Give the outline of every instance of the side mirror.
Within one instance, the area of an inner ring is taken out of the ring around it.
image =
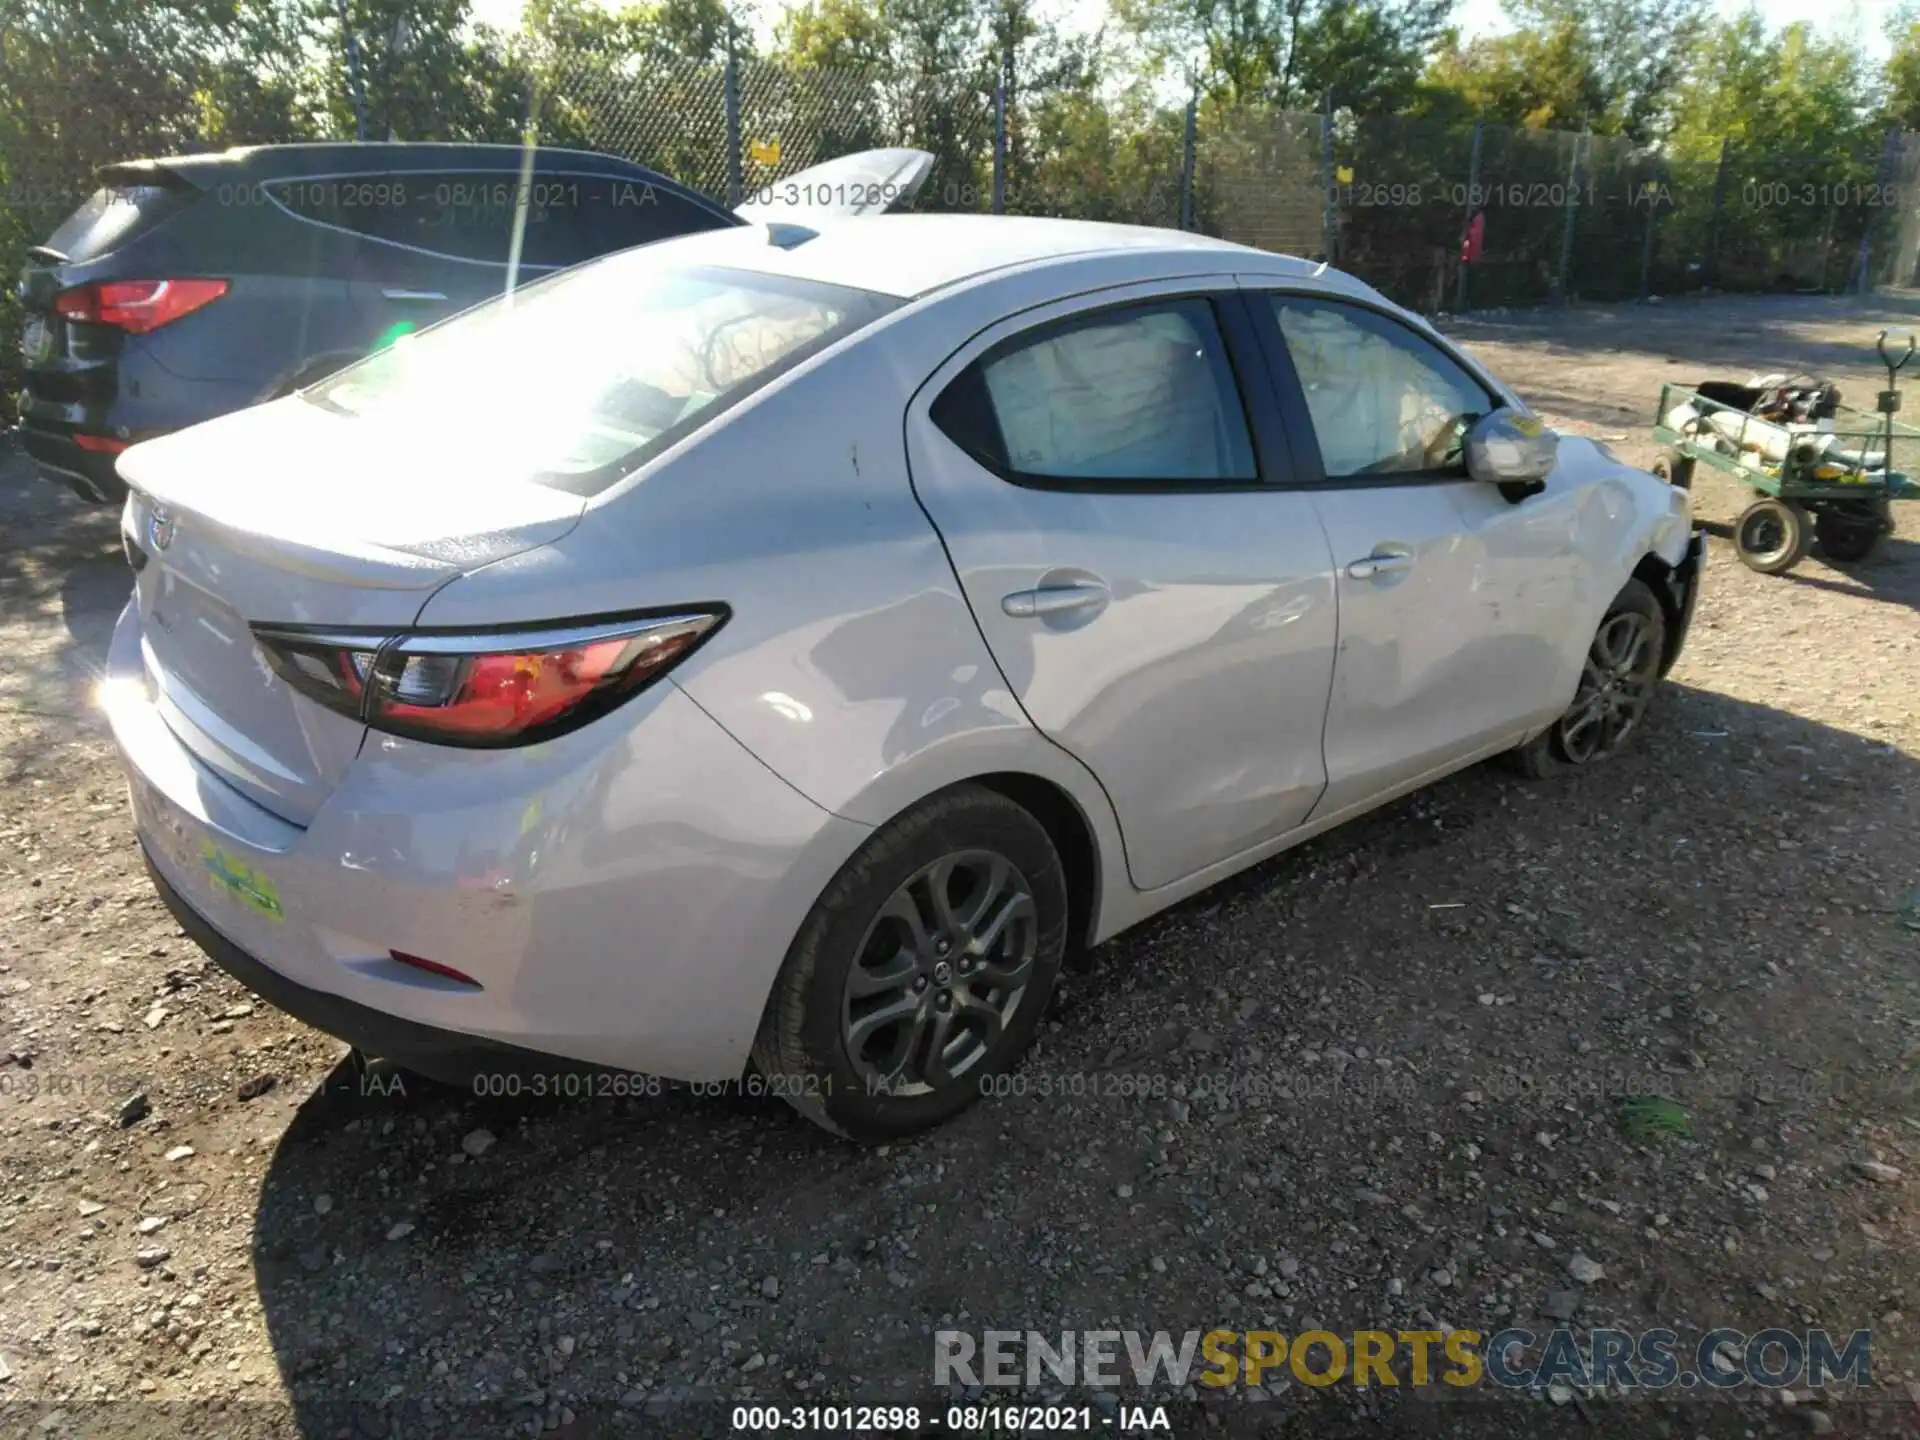
[[[1479,419],[1468,430],[1463,443],[1468,475],[1473,479],[1506,487],[1517,487],[1529,494],[1539,491],[1557,461],[1558,436],[1537,417],[1510,407],[1502,407]]]

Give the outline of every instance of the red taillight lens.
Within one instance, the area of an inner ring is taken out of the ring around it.
[[[577,647],[534,652],[508,652],[459,657],[430,654],[406,656],[395,674],[383,674],[377,724],[419,726],[447,735],[510,735],[544,726],[581,703],[616,674],[632,642],[612,638]]]
[[[117,454],[127,449],[131,442],[113,437],[84,434],[76,434],[72,437],[75,444],[82,450],[97,453]]]
[[[401,637],[328,637],[262,628],[255,633],[278,673],[311,698],[389,732],[452,745],[494,747],[528,743],[566,732],[602,715],[662,675],[694,649],[725,617],[715,609],[537,632],[460,635],[417,634]]]
[[[111,326],[133,334],[150,332],[204,306],[226,294],[231,283],[223,279],[174,279],[98,282],[62,291],[53,301],[54,312],[67,320]]]

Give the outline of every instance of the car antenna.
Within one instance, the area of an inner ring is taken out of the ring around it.
[[[1322,276],[1329,267],[1330,261],[1323,258],[1314,271],[1311,278],[1318,278]]]
[[[765,226],[768,233],[768,244],[783,249],[791,249],[817,236],[818,232],[805,226],[788,222],[767,222]]]

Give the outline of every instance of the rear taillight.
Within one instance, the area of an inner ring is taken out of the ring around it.
[[[419,632],[398,636],[325,634],[258,625],[255,635],[276,672],[308,697],[384,731],[450,745],[496,747],[524,744],[565,733],[606,713],[666,673],[703,641],[725,617],[724,608],[703,608],[669,614],[531,630],[459,634]]]
[[[53,312],[70,321],[110,326],[134,334],[145,333],[165,325],[226,295],[231,283],[225,279],[177,278],[173,279],[97,282],[64,290],[53,299]]]

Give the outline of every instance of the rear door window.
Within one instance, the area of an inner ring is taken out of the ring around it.
[[[1028,484],[1107,487],[1241,484],[1258,480],[1254,454],[1236,379],[1211,306],[1205,299],[1190,298],[1118,307],[1038,329],[995,347],[961,375],[933,406],[933,419],[952,439],[1007,478]]]
[[[59,226],[45,244],[75,263],[90,261],[118,249],[184,208],[200,192],[184,182],[174,185],[111,183],[99,188]]]

